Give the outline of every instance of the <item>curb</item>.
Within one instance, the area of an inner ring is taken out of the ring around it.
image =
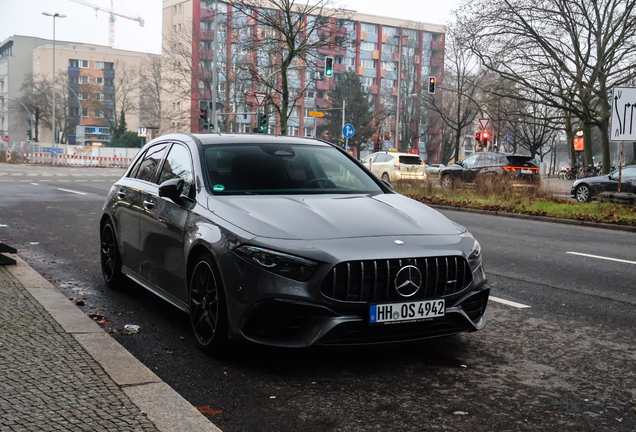
[[[538,221],[580,226],[599,228],[622,231],[631,232],[636,233],[636,226],[610,224],[606,223],[601,223],[558,218],[542,216],[537,216],[524,214],[499,211],[494,211],[461,207],[439,205],[429,204],[425,204],[430,207],[440,210],[446,210],[473,213],[490,215],[522,219],[534,220]]]
[[[52,285],[15,254],[6,254],[16,260],[16,265],[5,266],[8,270],[61,326],[65,332],[71,335],[104,370],[121,390],[160,431],[170,432],[180,430],[207,432],[222,432],[193,406],[143,364],[85,314]]]

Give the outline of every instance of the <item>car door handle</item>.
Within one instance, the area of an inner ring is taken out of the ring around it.
[[[144,208],[148,210],[152,209],[155,205],[155,204],[154,200],[148,198],[142,203],[144,204]]]
[[[120,200],[121,199],[125,198],[126,194],[125,190],[122,189],[117,192],[117,196]]]

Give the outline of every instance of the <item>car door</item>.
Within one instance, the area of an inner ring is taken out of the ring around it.
[[[174,143],[171,147],[155,182],[155,188],[149,190],[145,198],[145,209],[140,228],[142,251],[142,271],[141,276],[160,288],[183,302],[187,302],[186,280],[186,268],[184,246],[186,226],[190,213],[189,209],[193,207],[195,195],[192,156],[187,146],[181,143]],[[161,185],[164,181],[180,177],[184,182],[182,197],[176,202],[166,197],[160,197],[158,192]]]
[[[139,234],[139,222],[138,215],[136,210],[141,202],[137,177],[145,155],[145,151],[135,162],[124,178],[123,178],[115,184],[116,189],[113,208],[113,217],[115,226],[122,265],[135,272],[139,272],[139,253],[140,249]]]
[[[462,161],[462,166],[463,168],[461,173],[462,179],[467,182],[473,182],[475,178],[476,173],[479,169],[478,162],[480,155],[478,154],[474,154],[469,156]]]
[[[386,153],[379,153],[374,161],[372,165],[372,171],[379,179],[384,172],[389,172],[385,169],[387,169],[387,161],[391,159],[390,155]]]
[[[625,182],[625,186],[621,185],[621,192],[625,192],[636,193],[636,167],[624,168],[621,180]]]

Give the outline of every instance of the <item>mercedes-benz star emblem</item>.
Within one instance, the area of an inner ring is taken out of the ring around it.
[[[422,276],[420,270],[416,267],[412,265],[408,265],[401,268],[398,272],[395,279],[395,287],[397,292],[403,297],[410,297],[416,294],[421,286],[422,280]]]

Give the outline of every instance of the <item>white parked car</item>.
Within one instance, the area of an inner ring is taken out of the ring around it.
[[[446,166],[443,164],[431,164],[426,166],[425,171],[426,175],[439,176],[440,172]]]
[[[376,176],[388,182],[400,180],[426,180],[425,166],[426,166],[419,155],[398,152],[392,150],[374,153],[361,160]]]

